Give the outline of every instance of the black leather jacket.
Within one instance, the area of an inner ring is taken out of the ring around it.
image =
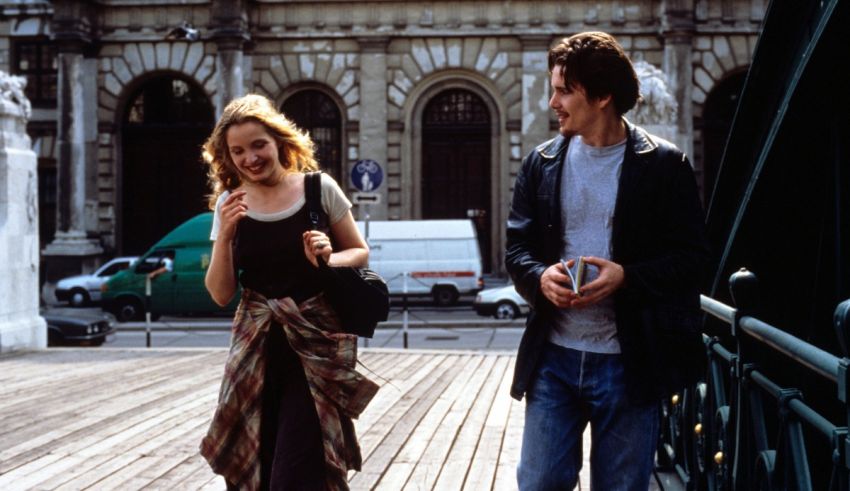
[[[704,217],[692,169],[685,155],[669,142],[654,137],[626,121],[627,144],[618,187],[612,229],[612,260],[624,267],[625,285],[614,294],[617,334],[626,368],[629,395],[636,401],[649,401],[677,384],[685,374],[678,373],[678,364],[697,354],[678,352],[675,347],[677,334],[684,331],[698,334],[699,308],[699,288],[709,256],[704,230]],[[513,200],[507,225],[506,265],[519,293],[533,306],[519,349],[511,392],[512,398],[521,399],[532,381],[539,355],[552,327],[555,308],[540,292],[540,278],[545,269],[559,260],[564,247],[560,203],[561,171],[569,140],[559,136],[540,145],[525,158],[515,183]]]

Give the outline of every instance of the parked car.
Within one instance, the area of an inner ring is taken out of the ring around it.
[[[486,316],[492,316],[498,319],[513,319],[523,315],[527,315],[530,309],[528,304],[516,291],[513,284],[507,285],[508,286],[486,289],[478,293],[473,303],[473,307],[479,315]]]
[[[57,300],[67,303],[74,307],[81,307],[94,302],[99,302],[101,298],[101,285],[107,281],[113,275],[129,267],[136,261],[138,257],[117,257],[105,263],[92,274],[74,276],[62,279],[57,283],[55,294]]]
[[[95,314],[80,312],[69,313],[61,312],[48,312],[42,314],[47,324],[48,333],[47,338],[48,346],[77,345],[83,345],[100,346],[106,341],[107,337],[115,332],[115,328],[113,324],[113,318],[107,314]]]

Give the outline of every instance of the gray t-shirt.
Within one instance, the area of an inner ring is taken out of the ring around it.
[[[625,152],[626,140],[608,147],[595,147],[584,144],[580,136],[574,136],[571,140],[562,170],[561,205],[565,245],[563,260],[576,259],[580,256],[593,256],[611,260],[611,237],[613,218],[621,168]],[[620,353],[620,347],[616,335],[615,313],[612,296],[596,304],[582,309],[560,309],[556,317],[556,323],[550,335],[550,342],[573,349],[598,353]],[[585,284],[598,277],[598,268],[587,265]]]

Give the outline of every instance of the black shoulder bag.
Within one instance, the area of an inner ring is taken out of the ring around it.
[[[329,267],[322,258],[317,257],[324,293],[340,318],[343,331],[363,337],[371,338],[378,323],[387,319],[389,311],[389,297],[387,285],[378,273],[366,268],[344,267]],[[305,199],[312,230],[316,230],[327,225],[328,217],[321,204],[321,172],[313,172],[305,174]]]

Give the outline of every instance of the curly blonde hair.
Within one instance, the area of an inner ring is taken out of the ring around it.
[[[297,128],[294,123],[277,110],[269,99],[261,95],[249,94],[233,100],[227,105],[212,132],[202,147],[202,158],[208,166],[207,174],[211,192],[208,203],[210,209],[214,209],[218,197],[226,190],[231,191],[239,187],[242,182],[239,174],[230,156],[227,144],[227,132],[230,127],[252,121],[262,124],[278,146],[281,165],[288,172],[301,172],[318,170],[318,165],[314,157],[314,145],[307,133]]]

